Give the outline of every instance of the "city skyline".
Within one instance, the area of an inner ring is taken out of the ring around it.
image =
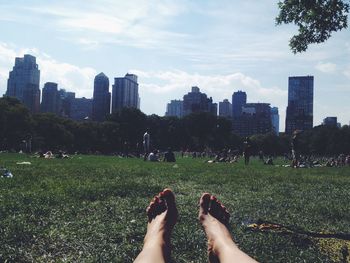
[[[203,92],[212,96],[215,103],[231,97],[234,91],[243,90],[249,94],[249,101],[268,102],[280,109],[280,130],[284,131],[285,110],[287,106],[288,77],[311,75],[315,77],[314,125],[319,125],[326,116],[337,116],[341,124],[348,124],[350,108],[348,101],[350,88],[350,29],[335,33],[330,40],[323,44],[310,46],[309,50],[305,53],[293,55],[288,46],[288,42],[296,28],[292,25],[275,27],[274,18],[278,13],[277,1],[265,1],[261,4],[254,1],[223,2],[163,1],[156,3],[149,1],[136,1],[132,3],[102,0],[98,3],[73,2],[62,1],[59,6],[41,1],[21,2],[0,4],[1,35],[0,42],[0,93],[4,95],[9,71],[13,64],[14,57],[29,53],[35,56],[40,67],[40,90],[45,82],[57,82],[60,87],[75,92],[78,97],[92,97],[93,89],[93,79],[101,71],[110,77],[123,75],[127,72],[138,75],[142,111],[148,114],[164,115],[165,106],[171,100],[180,99],[190,86],[199,86]],[[153,103],[156,96],[158,103]]]
[[[33,113],[44,112],[49,112],[79,120],[91,119],[97,121],[103,121],[107,115],[119,110],[124,107],[132,107],[140,109],[139,85],[137,75],[128,73],[123,77],[116,77],[112,85],[112,93],[109,92],[109,78],[102,72],[95,76],[94,81],[94,89],[92,98],[75,98],[74,92],[67,92],[74,94],[74,98],[71,102],[69,108],[73,107],[75,110],[66,116],[64,102],[65,98],[70,98],[63,93],[66,93],[65,89],[58,90],[58,84],[54,82],[46,82],[41,91],[40,86],[40,80],[38,76],[40,73],[39,66],[36,62],[36,57],[26,53],[23,57],[16,57],[13,70],[9,72],[8,87],[5,95],[15,97],[20,100],[33,112],[32,103],[28,104],[25,98],[22,98],[22,91],[27,85],[27,81],[30,88],[27,97],[31,100],[38,102],[37,109]],[[201,93],[199,87],[193,85],[190,93],[183,95],[183,100],[172,100],[167,104],[164,116],[176,116],[180,118],[192,112],[203,112],[208,111],[217,116],[225,117],[230,119],[241,116],[245,105],[270,105],[270,103],[247,103],[247,96],[246,92],[240,90],[233,92],[231,104],[227,98],[218,103],[213,102],[212,97],[208,98],[205,93]],[[285,129],[285,133],[290,134],[296,130],[307,130],[313,128],[314,80],[314,76],[293,76],[288,78],[288,105],[286,110]],[[279,132],[279,115],[278,107],[270,107],[272,129],[277,135]],[[33,87],[32,81],[37,82],[34,90],[30,87]],[[325,125],[325,120],[332,117],[326,117],[320,125]],[[306,120],[304,116],[308,116],[311,118]],[[40,95],[42,92],[42,99],[40,102]],[[246,113],[251,114],[249,108]],[[34,98],[39,94],[38,100]],[[337,126],[342,126],[337,121]]]

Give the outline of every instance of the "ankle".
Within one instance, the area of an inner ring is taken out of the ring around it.
[[[225,240],[221,240],[213,245],[212,252],[219,258],[221,258],[223,256],[231,254],[234,251],[238,248],[231,238],[230,240],[223,241]]]
[[[166,258],[166,260],[170,259],[171,251],[171,244],[170,239],[163,238],[159,237],[154,237],[145,239],[142,251],[143,250],[145,252],[149,251],[153,253],[156,251],[158,251],[158,253],[162,254],[165,260]]]
[[[212,250],[215,254],[219,254],[227,250],[229,250],[235,248],[236,246],[231,236],[227,236],[223,235],[215,238],[208,239],[208,242],[211,246]]]
[[[162,231],[155,233],[156,232],[148,233],[146,235],[144,241],[144,246],[161,246],[161,247],[170,245],[170,237],[169,233],[165,233],[164,231]]]

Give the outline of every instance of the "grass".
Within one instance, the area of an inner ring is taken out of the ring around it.
[[[16,154],[0,154],[0,167],[5,165],[13,174],[14,178],[0,178],[0,262],[132,262],[141,249],[146,227],[145,209],[151,198],[165,187],[170,187],[176,194],[180,217],[173,235],[173,257],[176,262],[206,262],[206,239],[197,219],[198,200],[202,192],[214,193],[225,204],[232,215],[231,222],[231,232],[241,249],[261,262],[339,262],[345,245],[350,251],[350,244],[347,238],[314,238],[306,232],[350,234],[350,168],[329,168],[295,169],[281,167],[265,166],[256,160],[247,168],[243,163],[233,164],[218,163],[214,164],[203,163],[203,159],[179,158],[176,164],[144,162],[140,159],[122,159],[115,157],[91,156],[76,156],[72,159],[64,160],[53,160],[38,159]],[[277,223],[290,227],[289,231],[251,231],[248,226],[260,220]],[[21,161],[30,161],[32,165],[16,165]]]

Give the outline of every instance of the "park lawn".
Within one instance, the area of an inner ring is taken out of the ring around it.
[[[206,262],[206,238],[197,220],[199,196],[204,192],[215,194],[225,205],[231,213],[230,230],[240,248],[261,262],[339,262],[346,245],[350,251],[350,168],[328,168],[296,169],[263,165],[256,159],[246,168],[242,162],[235,164],[218,163],[212,164],[204,163],[204,159],[179,158],[176,164],[145,162],[141,159],[124,159],[116,157],[75,155],[72,159],[39,159],[17,154],[0,154],[0,165],[9,169],[14,174],[14,178],[0,178],[0,262],[132,262],[141,249],[146,227],[145,209],[151,198],[165,187],[170,187],[175,192],[180,216],[173,235],[173,257],[176,262]],[[289,228],[255,231],[249,228],[250,224],[265,221],[283,225]],[[342,239],[312,237],[312,233],[335,234],[343,234]],[[17,165],[22,161],[29,161],[32,165]]]

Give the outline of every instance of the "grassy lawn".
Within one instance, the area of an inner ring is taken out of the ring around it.
[[[12,154],[0,154],[0,165],[9,169],[14,174],[14,178],[0,178],[0,262],[131,262],[141,249],[146,227],[145,209],[151,198],[165,187],[173,189],[176,195],[180,217],[173,236],[173,255],[175,262],[206,262],[206,239],[197,219],[198,201],[202,192],[214,193],[227,207],[231,213],[231,232],[241,249],[261,262],[339,262],[345,245],[350,250],[350,168],[328,168],[296,169],[263,165],[254,159],[251,166],[245,167],[243,163],[233,164],[218,163],[212,164],[204,163],[203,159],[180,158],[176,164],[144,162],[140,159],[122,159],[115,157],[91,156],[76,156],[72,159],[62,160],[54,159],[50,160],[31,158],[24,155]],[[266,221],[287,226],[280,229],[251,230],[249,224]],[[29,161],[32,165],[17,165],[22,161]],[[335,238],[321,234],[339,234]]]

